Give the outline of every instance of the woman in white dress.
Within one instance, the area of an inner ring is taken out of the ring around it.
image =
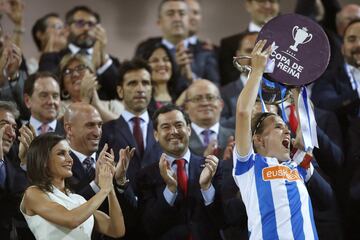
[[[69,154],[70,148],[67,142],[64,138],[53,133],[49,133],[36,137],[32,142],[27,153],[27,173],[32,185],[25,192],[20,208],[28,224],[36,239],[42,239],[46,240],[57,239],[75,239],[73,240],[91,239],[91,234],[94,226],[97,232],[116,238],[123,236],[125,233],[125,229],[123,215],[112,184],[114,169],[112,164],[113,158],[113,153],[106,153],[99,157],[104,162],[100,165],[99,184],[100,190],[97,194],[87,201],[80,195],[71,193],[67,187],[66,179],[72,176],[72,168],[73,160]],[[109,216],[101,211],[97,210],[106,198],[108,198],[109,212]]]

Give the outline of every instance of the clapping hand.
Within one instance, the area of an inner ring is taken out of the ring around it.
[[[113,188],[113,184],[112,182],[113,176],[112,172],[111,167],[109,164],[105,163],[106,164],[100,164],[99,169],[99,184],[98,184],[101,190],[103,190],[107,193],[109,193]]]
[[[166,159],[166,154],[164,153],[160,156],[159,165],[160,173],[169,190],[174,193],[177,191],[177,180],[175,172],[171,169],[167,160]]]
[[[106,151],[108,150],[108,144],[105,144],[102,150],[99,155],[97,162],[96,160],[95,177],[95,182],[98,186],[100,184],[99,181],[100,169],[102,165],[109,165],[109,167],[112,173],[113,176],[115,172],[114,163],[114,153],[112,149],[110,149],[110,153]],[[113,167],[110,167],[111,166]]]
[[[35,137],[36,135],[34,128],[30,125],[28,126],[24,125],[19,129],[20,135],[18,138],[19,142],[20,140],[19,151],[18,156],[21,162],[21,165],[25,165],[27,164],[26,159],[26,154],[31,143]]]
[[[126,174],[130,161],[132,158],[134,154],[135,150],[135,148],[130,149],[130,147],[128,146],[124,149],[120,149],[119,154],[119,159],[115,169],[115,179],[118,185],[123,186],[125,185],[126,181]]]
[[[201,171],[199,182],[201,189],[206,190],[210,187],[212,179],[216,172],[219,161],[217,157],[213,155],[210,155],[205,158],[205,168]]]
[[[176,49],[176,54],[175,58],[176,62],[180,68],[181,74],[191,81],[193,80],[193,73],[191,68],[191,64],[193,57],[192,52],[191,54],[187,48],[185,48],[184,43],[182,40],[181,42],[177,44]]]

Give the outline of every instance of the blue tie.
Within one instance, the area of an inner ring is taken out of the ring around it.
[[[95,177],[95,168],[94,170],[93,165],[94,159],[92,157],[89,157],[85,158],[85,159],[82,164],[83,164],[84,169],[88,177],[92,179]]]
[[[0,187],[3,188],[5,187],[6,173],[6,169],[4,160],[0,160]]]

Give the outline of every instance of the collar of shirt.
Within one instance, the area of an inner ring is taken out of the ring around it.
[[[32,116],[31,115],[29,122],[29,124],[33,126],[36,132],[38,133],[40,132],[39,129],[43,123],[36,119]],[[57,123],[57,120],[56,119],[54,120],[53,121],[48,123],[49,126],[51,130],[55,131]]]
[[[68,45],[68,47],[72,53],[73,54],[77,54],[80,50],[81,49],[77,46],[71,43]],[[93,53],[93,48],[89,48],[85,50],[87,51],[87,52],[91,57]]]
[[[175,45],[166,39],[162,38],[162,44],[166,46],[169,50],[175,49],[176,47]],[[189,42],[189,38],[183,40],[185,48],[188,48]]]
[[[148,124],[149,122],[149,115],[147,111],[146,111],[139,116],[137,116],[130,112],[126,110],[124,110],[122,114],[121,114],[123,118],[124,118],[127,123],[131,123],[132,124],[131,118],[132,119],[134,117],[138,117],[142,119],[142,121],[140,122]]]
[[[87,156],[77,151],[72,148],[70,148],[73,153],[74,153],[81,163],[82,165],[83,161],[89,156]],[[95,160],[93,161],[96,161],[96,152],[95,152],[89,157],[91,157]]]
[[[188,148],[184,155],[180,157],[175,157],[167,154],[166,157],[166,159],[171,167],[172,169],[174,161],[177,159],[185,159],[185,160],[189,165],[191,153],[190,152],[189,148]],[[175,166],[177,165],[175,164],[174,164]]]
[[[196,45],[197,41],[198,41],[198,37],[195,35],[192,36],[187,39],[189,44]]]
[[[258,25],[252,21],[249,23],[249,24],[248,28],[249,32],[260,32],[260,31],[262,27]]]
[[[206,128],[203,128],[192,122],[191,125],[191,126],[197,135],[202,139],[202,131],[206,130],[204,129]],[[209,128],[212,132],[216,134],[216,136],[217,136],[219,132],[219,128],[220,126],[218,121],[217,123],[216,123],[212,126]]]

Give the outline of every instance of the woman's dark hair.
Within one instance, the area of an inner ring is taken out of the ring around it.
[[[140,56],[138,56],[142,58],[146,61],[149,62],[149,60],[153,53],[158,49],[163,49],[168,57],[172,67],[171,74],[171,76],[168,82],[167,83],[167,88],[172,99],[175,100],[179,96],[176,96],[175,89],[175,82],[179,74],[175,71],[176,66],[173,58],[168,48],[162,44],[161,43],[157,43],[150,47]],[[153,90],[154,92],[154,87]]]
[[[32,185],[39,187],[43,191],[53,192],[51,180],[52,182],[52,177],[49,172],[49,168],[48,168],[51,152],[54,146],[58,144],[61,141],[66,139],[64,137],[50,132],[51,133],[46,133],[39,136],[34,139],[31,143],[28,150],[26,158],[27,158],[27,174],[30,181]]]
[[[260,134],[264,131],[264,127],[263,124],[264,120],[270,116],[278,116],[277,114],[269,112],[259,112],[261,113],[256,113],[252,119],[251,124],[251,128],[252,136],[255,134]]]

